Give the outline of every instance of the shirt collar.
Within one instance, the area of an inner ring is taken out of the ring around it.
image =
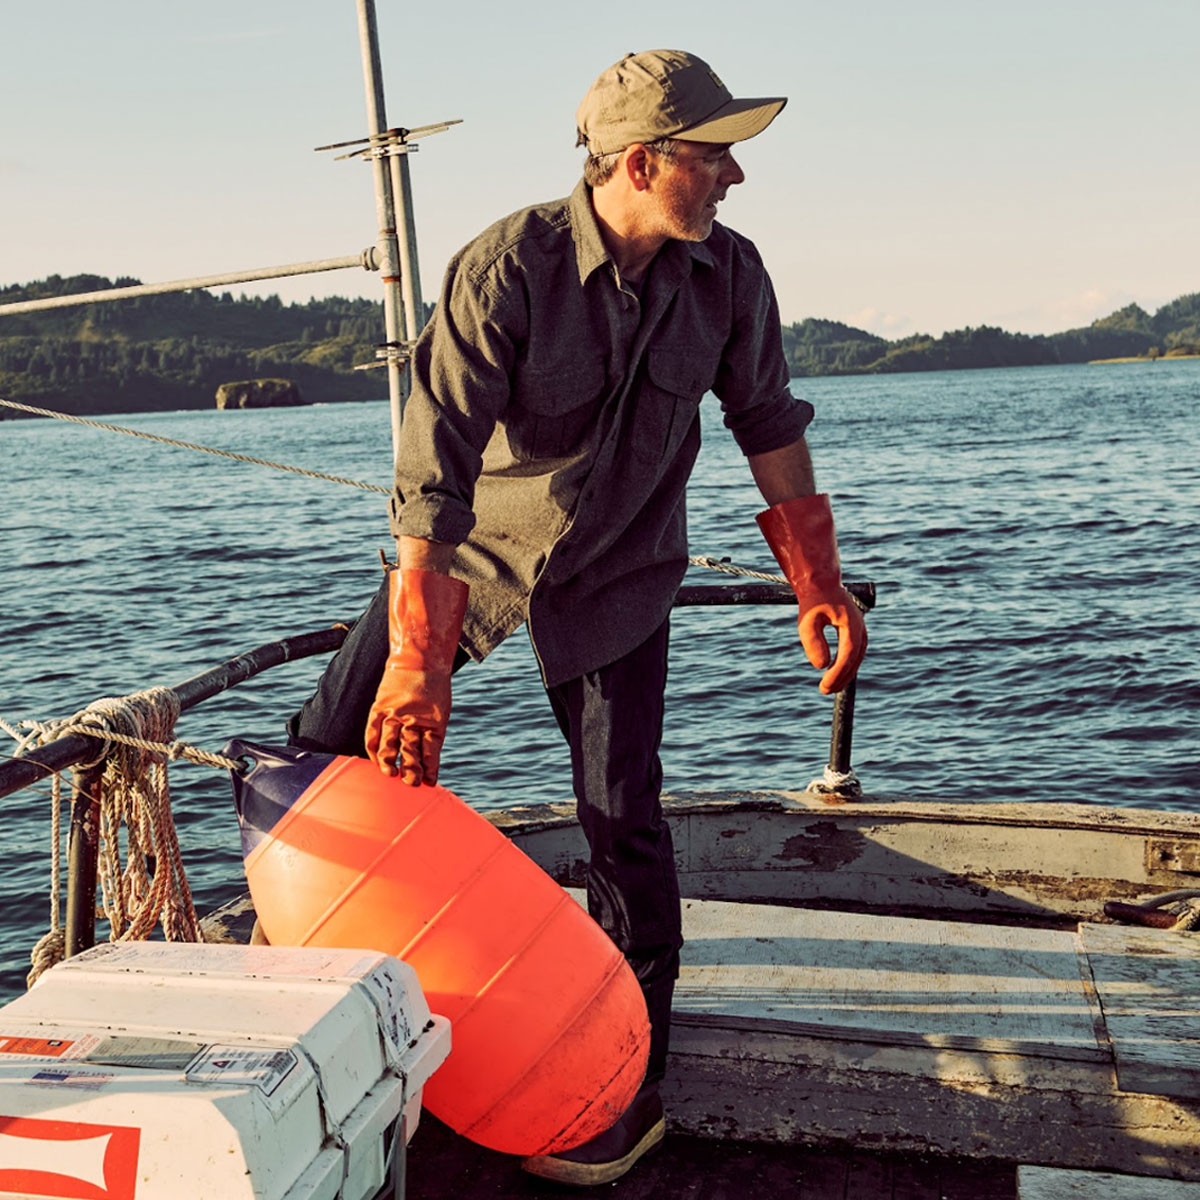
[[[580,283],[584,284],[593,271],[612,260],[601,236],[592,205],[591,188],[581,179],[569,198],[568,209],[576,252]],[[671,257],[682,263],[687,258],[710,267],[715,266],[715,259],[704,242],[687,242],[670,240],[658,254]]]

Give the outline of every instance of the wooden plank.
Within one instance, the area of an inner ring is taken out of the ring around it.
[[[872,1150],[1040,1163],[1059,1167],[1167,1175],[1200,1181],[1200,1106],[1170,1098],[1117,1091],[1111,1065],[913,1046],[886,1046],[871,1042],[693,1026],[683,1017],[673,1027],[671,1057],[662,1093],[676,1128],[704,1137],[851,1145]]]
[[[1018,1200],[1200,1200],[1200,1183],[1090,1171],[1073,1171],[1021,1165],[1017,1173]]]
[[[1115,1058],[1119,1087],[1124,1090],[1193,1099],[1200,1096],[1200,938],[1192,933],[1087,924],[1080,928],[1080,938],[1093,978]]]
[[[865,1149],[989,1158],[1070,1168],[1167,1175],[1200,1180],[1200,1104],[1167,1096],[1120,1091],[1095,989],[1077,937],[1063,931],[956,923],[712,901],[688,901],[684,911],[685,942],[676,997],[671,1062],[663,1092],[677,1127],[700,1136],[851,1144]]]
[[[868,1038],[896,1044],[985,1049],[994,1052],[1109,1062],[1109,1050],[1097,1042],[1089,997],[1081,976],[1075,936],[1061,931],[977,925],[710,901],[684,902],[684,947],[674,1006],[677,1013],[725,1024],[749,1023],[816,1036]]]
[[[708,898],[936,912],[1013,914],[1039,918],[1093,920],[1106,899],[1128,899],[1197,882],[1196,876],[1180,872],[1194,857],[1200,862],[1200,828],[1191,814],[1109,809],[1100,806],[1016,803],[881,802],[876,798],[838,805],[804,792],[699,792],[664,798],[684,895]],[[545,805],[487,815],[561,883],[582,883],[588,851],[570,806]],[[1166,841],[1174,848],[1166,857],[1147,848]]]

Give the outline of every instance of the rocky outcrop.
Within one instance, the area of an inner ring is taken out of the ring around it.
[[[305,403],[294,383],[289,380],[280,378],[264,378],[223,383],[216,390],[216,408],[221,409],[297,406]]]

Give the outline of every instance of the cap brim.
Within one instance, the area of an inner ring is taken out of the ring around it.
[[[765,130],[787,103],[787,98],[755,98],[730,101],[710,117],[697,125],[671,135],[678,140],[718,143],[736,143],[753,137]]]

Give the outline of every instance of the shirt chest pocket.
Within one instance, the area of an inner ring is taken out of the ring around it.
[[[672,457],[679,449],[696,419],[700,402],[715,380],[717,357],[682,349],[662,347],[648,351],[643,385],[636,396],[635,433],[631,443],[634,453],[650,462]]]
[[[512,398],[505,415],[504,423],[511,453],[520,460],[560,457],[582,449],[595,434],[596,421],[605,399],[606,373],[603,358],[593,357],[570,360],[556,365],[519,365],[514,378]]]

